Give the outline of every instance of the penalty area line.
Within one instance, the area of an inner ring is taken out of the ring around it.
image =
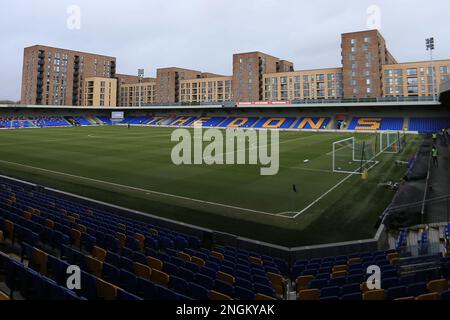
[[[273,216],[278,216],[278,214],[261,211],[234,206],[218,203],[202,200],[181,196],[166,193],[134,187],[115,183],[96,179],[75,175],[57,171],[41,168],[4,160],[0,160],[1,163],[9,164],[34,170],[51,173],[53,174],[70,177],[74,178],[98,183],[136,191],[148,194],[152,194],[166,197],[179,199],[214,206],[221,207],[252,213],[268,215]],[[288,216],[283,218],[289,218]]]

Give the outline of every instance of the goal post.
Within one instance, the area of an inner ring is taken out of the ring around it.
[[[403,132],[397,131],[383,131],[381,132],[380,133],[380,144],[379,148],[381,153],[399,153],[403,150],[405,142],[405,136]]]
[[[332,171],[338,173],[359,174],[363,174],[375,166],[378,162],[374,160],[377,154],[376,149],[376,143],[370,139],[358,141],[353,137],[333,142],[332,159]]]

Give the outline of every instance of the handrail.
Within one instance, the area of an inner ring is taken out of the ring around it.
[[[424,222],[425,211],[426,205],[426,199],[428,195],[429,186],[431,173],[431,165],[432,155],[430,152],[428,163],[427,177],[426,180],[424,194],[422,207],[421,211],[422,223]]]

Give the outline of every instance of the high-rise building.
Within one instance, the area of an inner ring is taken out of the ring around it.
[[[233,55],[233,100],[237,102],[248,101],[262,101],[264,98],[264,87],[263,78],[264,74],[280,72],[293,71],[294,67],[293,63],[271,56],[261,52],[250,52],[248,53],[240,53]]]
[[[180,103],[180,82],[183,80],[188,80],[197,78],[201,78],[201,72],[193,70],[171,67],[169,68],[163,68],[157,69],[157,86],[156,90],[157,92],[156,103],[168,104],[173,103]]]
[[[385,40],[378,30],[370,30],[368,31],[355,32],[342,34],[342,54],[343,76],[344,98],[382,97],[382,67],[386,64],[393,64],[397,63],[395,59],[387,48]]]
[[[40,105],[58,105],[79,106],[83,104],[83,86],[86,79],[92,77],[114,78],[116,71],[116,58],[112,57],[63,49],[38,45],[24,49],[24,55],[22,77],[22,82],[21,103],[25,104]]]

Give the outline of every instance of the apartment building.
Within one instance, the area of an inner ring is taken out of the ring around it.
[[[202,72],[193,70],[173,67],[168,68],[163,68],[157,69],[157,80],[156,87],[157,94],[156,99],[156,103],[168,104],[179,103],[180,101],[180,81],[201,78]]]
[[[157,79],[153,78],[143,78],[141,82],[137,78],[137,82],[127,83],[122,83],[119,88],[119,106],[124,107],[132,107],[150,105],[155,103],[156,99],[156,91]]]
[[[343,80],[344,94],[345,98],[381,97],[383,91],[382,78],[382,69],[384,64],[396,64],[397,62],[393,56],[388,50],[385,40],[378,30],[371,30],[367,31],[355,32],[342,34],[342,42],[341,46],[342,52]]]
[[[44,105],[58,105],[79,106],[83,104],[83,86],[87,78],[95,77],[114,78],[116,71],[116,58],[107,56],[51,47],[37,45],[24,49],[24,54],[22,76],[21,104]]]
[[[250,101],[260,101],[264,100],[264,81],[263,83],[264,74],[291,71],[295,70],[293,63],[271,56],[261,52],[249,52],[247,53],[239,53],[233,55],[233,96],[235,102]]]
[[[437,60],[433,61],[425,61],[383,65],[383,96],[390,97],[395,97],[402,96],[406,97],[417,96],[421,97],[426,96],[433,96],[433,88],[436,95],[439,91],[440,85],[445,82],[450,80],[450,60]]]
[[[261,101],[319,99],[364,98],[411,96],[431,96],[433,85],[433,69],[435,77],[434,89],[438,88],[440,83],[448,79],[449,60],[426,62],[398,63],[389,51],[385,40],[378,30],[359,31],[341,34],[341,48],[342,66],[334,68],[296,71],[293,63],[258,51],[233,54],[232,75],[226,76],[189,69],[173,67],[157,69],[156,78],[147,78],[141,79],[137,76],[116,74],[116,59],[112,57],[42,46],[25,47],[23,69],[21,102],[25,104],[50,105],[82,105],[87,101],[83,93],[85,80],[89,78],[117,78],[117,106],[134,106],[154,104],[190,104],[212,102],[254,102]]]
[[[84,79],[83,94],[83,106],[108,107],[115,107],[117,100],[117,79],[98,77],[92,77]]]
[[[202,74],[203,77],[189,80],[182,80],[180,83],[180,97],[179,101],[183,104],[210,102],[216,103],[221,102],[233,101],[232,82],[233,77],[220,76],[209,74]]]
[[[309,99],[338,99],[343,97],[343,68],[324,69],[299,71],[290,72],[270,73],[264,75],[264,101],[287,101]]]

